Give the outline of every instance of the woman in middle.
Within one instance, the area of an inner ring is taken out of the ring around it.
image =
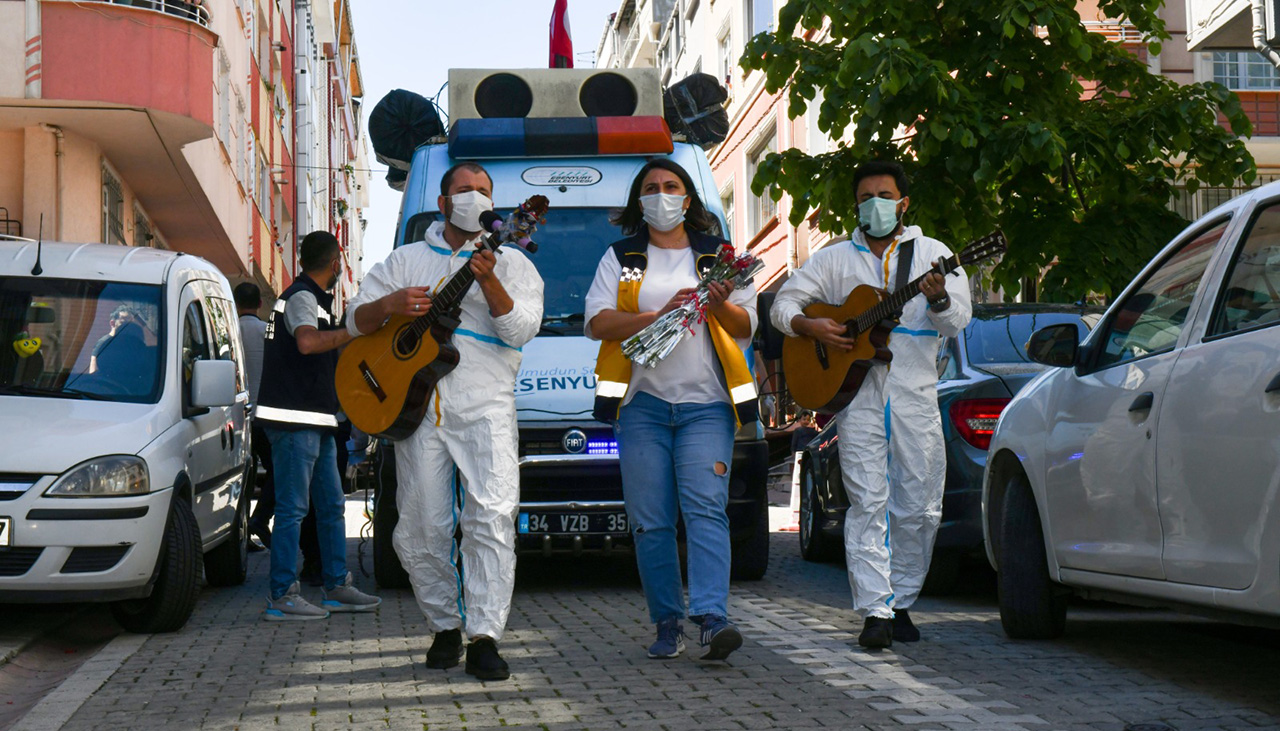
[[[710,284],[706,323],[693,324],[693,335],[684,339],[669,356],[652,368],[634,367],[621,353],[621,343],[688,299],[725,241],[711,234],[717,222],[704,207],[686,170],[667,158],[647,162],[633,181],[625,208],[613,220],[627,237],[613,244],[602,259],[585,303],[586,336],[602,342],[597,364],[596,418],[614,425],[618,445],[625,503],[634,539],[636,557],[651,620],[657,627],[657,639],[647,651],[650,658],[675,658],[684,650],[682,620],[686,615],[677,542],[677,520],[683,515],[687,545],[690,620],[700,626],[699,643],[707,649],[703,660],[722,660],[743,644],[741,634],[727,618],[731,550],[726,510],[735,433],[739,425],[756,419],[756,389],[745,353],[757,323],[754,286],[733,292],[732,287]]]

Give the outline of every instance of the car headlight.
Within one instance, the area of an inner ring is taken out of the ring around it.
[[[144,460],[131,456],[112,456],[89,461],[77,466],[57,479],[45,492],[45,496],[56,497],[106,497],[145,494],[149,492],[149,474]]]

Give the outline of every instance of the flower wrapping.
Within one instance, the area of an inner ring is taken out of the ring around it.
[[[623,341],[622,352],[632,362],[651,369],[668,356],[683,339],[694,334],[693,325],[706,322],[709,297],[708,285],[712,282],[732,284],[735,290],[748,286],[765,264],[749,252],[736,253],[731,245],[723,244],[717,254],[715,262],[700,279],[696,290],[685,303],[663,315],[638,333]]]

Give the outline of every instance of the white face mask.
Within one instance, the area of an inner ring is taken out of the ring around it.
[[[493,210],[493,201],[478,191],[468,191],[451,196],[451,213],[449,219],[450,223],[462,230],[471,233],[481,232],[480,216],[482,212]]]
[[[641,196],[639,200],[643,211],[643,217],[646,223],[657,230],[665,232],[672,230],[683,222],[685,218],[684,204],[686,196],[659,193]]]

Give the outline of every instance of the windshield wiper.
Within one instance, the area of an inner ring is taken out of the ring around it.
[[[573,313],[573,314],[554,316],[547,316],[543,318],[539,334],[565,335],[568,328],[580,327],[584,323],[585,317],[583,313]]]
[[[9,386],[0,386],[0,395],[20,395],[43,396],[58,398],[107,401],[114,400],[110,397],[100,394],[70,388],[54,389],[25,385],[11,385]]]

